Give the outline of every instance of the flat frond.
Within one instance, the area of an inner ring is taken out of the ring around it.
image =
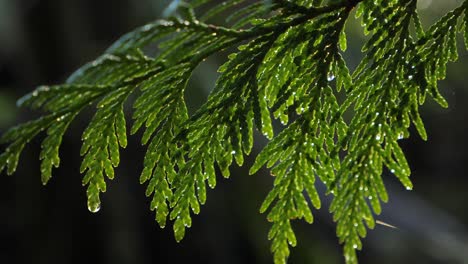
[[[419,108],[430,97],[442,107],[449,106],[438,87],[438,82],[446,77],[447,63],[459,60],[457,41],[460,32],[468,48],[468,1],[448,13],[427,29],[420,20],[415,0],[346,0],[338,1],[304,0],[224,1],[195,0],[172,2],[164,13],[166,19],[151,22],[124,35],[99,57],[77,70],[62,85],[42,86],[20,99],[17,105],[43,111],[42,117],[14,127],[2,135],[0,142],[7,146],[0,156],[0,172],[14,173],[25,145],[44,131],[40,154],[42,183],[46,184],[51,179],[53,169],[60,165],[59,151],[64,135],[77,115],[90,105],[98,107],[83,134],[81,174],[87,188],[88,208],[93,213],[100,209],[100,194],[107,190],[107,181],[113,179],[120,160],[120,149],[127,146],[127,126],[131,135],[141,131],[141,143],[147,147],[139,183],[146,184],[146,195],[151,198],[150,208],[160,226],[165,228],[168,217],[172,222],[176,241],[182,240],[188,227],[192,226],[192,214],[198,214],[206,202],[208,189],[216,186],[218,169],[228,179],[233,162],[241,167],[253,148],[255,127],[269,141],[256,158],[250,170],[252,175],[265,165],[274,178],[272,187],[259,209],[272,224],[268,235],[275,263],[286,263],[292,247],[297,244],[292,222],[298,218],[313,223],[312,208],[320,209],[321,198],[315,186],[317,180],[324,184],[327,194],[333,196],[330,209],[336,224],[336,234],[343,245],[346,264],[357,264],[356,250],[363,248],[361,240],[376,223],[374,216],[381,213],[382,203],[389,200],[384,181],[385,174],[394,175],[408,191],[413,188],[410,178],[411,171],[399,141],[409,137],[412,125],[423,140],[429,138]],[[192,74],[199,64],[214,54],[236,49],[218,69],[220,75],[206,102],[191,117],[187,111],[184,94]],[[349,14],[355,9],[367,39],[362,48],[363,58],[351,74],[343,53],[348,49],[346,25]],[[132,123],[128,126],[124,106],[133,97]],[[224,25],[210,24],[222,17],[226,17]],[[208,10],[201,17],[196,16],[200,9]],[[149,46],[157,48],[150,54],[145,52]],[[279,120],[278,128],[273,126],[275,119]]]
[[[114,167],[118,166],[120,162],[119,147],[126,147],[126,128],[123,110],[123,105],[129,95],[133,91],[132,87],[122,87],[110,93],[101,100],[97,105],[98,109],[95,115],[82,135],[83,143],[81,150],[81,154],[83,157],[83,161],[81,165],[80,172],[85,174],[82,183],[87,186],[88,208],[91,212],[97,212],[100,208],[100,192],[106,192],[105,174],[109,180],[114,178]]]

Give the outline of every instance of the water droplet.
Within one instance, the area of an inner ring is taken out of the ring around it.
[[[410,80],[414,79],[413,78],[413,75],[409,75],[408,78]]]
[[[231,151],[231,154],[234,155],[236,154],[236,151],[232,150],[234,151]]]
[[[396,170],[392,169],[389,171],[393,174],[396,172],[394,171]]]
[[[359,248],[358,247],[357,244],[354,244],[353,247],[355,249]]]
[[[88,204],[88,210],[93,213],[95,213],[100,212],[98,211],[102,208],[101,207],[100,203],[96,204]]]
[[[378,142],[381,138],[381,135],[379,134],[377,134],[375,138]]]
[[[398,140],[400,140],[404,138],[404,136],[403,132],[402,132],[398,134]]]
[[[406,190],[412,190],[412,187],[408,186],[407,188],[406,186]]]
[[[150,24],[146,24],[148,25],[143,26],[142,30],[143,32],[148,31],[152,28],[152,25]]]
[[[332,74],[330,74],[327,76],[327,80],[329,81],[333,81],[335,78],[336,77]]]

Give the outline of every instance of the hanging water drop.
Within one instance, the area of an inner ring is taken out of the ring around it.
[[[93,213],[95,213],[100,212],[98,211],[102,208],[101,207],[100,203],[96,203],[98,204],[88,204],[88,210]]]
[[[381,137],[380,133],[379,135],[378,133],[375,138],[377,141],[380,141]]]
[[[398,140],[400,140],[404,138],[404,136],[403,132],[402,132],[398,134]]]
[[[335,76],[331,73],[327,76],[327,80],[329,81],[333,81],[335,78]]]

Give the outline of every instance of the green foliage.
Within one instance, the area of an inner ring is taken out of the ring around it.
[[[133,106],[133,123],[129,134],[144,130],[141,143],[148,146],[139,182],[147,184],[146,196],[152,196],[151,209],[156,211],[156,221],[164,228],[168,216],[173,223],[176,240],[180,242],[191,223],[191,213],[198,214],[206,199],[206,182],[211,189],[216,185],[216,166],[224,177],[230,177],[229,167],[235,161],[240,167],[253,148],[254,127],[270,140],[250,170],[251,175],[266,164],[275,178],[273,187],[260,208],[272,225],[269,235],[275,263],[285,263],[290,253],[289,247],[297,244],[290,220],[303,218],[309,223],[313,222],[312,207],[320,209],[321,199],[314,185],[318,178],[333,197],[330,209],[337,224],[337,235],[344,246],[344,255],[347,263],[357,263],[356,250],[362,247],[361,239],[375,226],[374,214],[381,214],[381,202],[389,201],[382,176],[385,167],[408,189],[412,189],[409,166],[397,140],[409,137],[409,129],[412,123],[422,139],[428,139],[418,108],[430,97],[443,107],[448,106],[437,87],[437,82],[445,77],[447,62],[458,60],[457,33],[462,32],[468,48],[468,0],[446,15],[428,29],[423,29],[416,8],[416,0],[353,0],[331,1],[303,0],[297,1],[277,0],[248,3],[241,0],[231,0],[217,5],[208,0],[180,4],[172,18],[147,24],[125,35],[97,59],[78,70],[62,85],[41,87],[19,100],[18,105],[43,110],[44,116],[13,128],[2,135],[1,142],[8,146],[0,156],[0,171],[15,172],[24,145],[45,130],[40,157],[42,181],[45,185],[52,177],[52,168],[60,165],[59,149],[63,136],[73,119],[87,106],[96,104],[97,111],[82,135],[82,161],[83,184],[87,185],[88,209],[96,213],[100,207],[100,193],[106,191],[106,178],[112,179],[120,160],[119,150],[127,146],[127,124],[123,106],[133,93],[137,93]],[[238,48],[219,69],[220,76],[206,103],[192,116],[188,115],[184,99],[184,91],[194,69],[208,56],[233,47]],[[342,55],[347,45],[345,30],[346,22],[354,9],[369,39],[362,48],[365,57],[351,74]],[[210,24],[211,20],[230,11],[226,27]],[[271,117],[281,120],[284,129],[275,137]],[[159,48],[153,56],[145,55],[141,50],[151,44],[157,44]],[[211,6],[203,16],[197,19],[195,8]]]

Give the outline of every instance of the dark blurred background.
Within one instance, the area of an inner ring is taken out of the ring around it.
[[[247,168],[252,162],[253,154],[244,168],[232,167],[233,174],[229,180],[219,179],[217,189],[209,191],[207,204],[203,206],[201,214],[193,217],[194,223],[182,243],[178,244],[174,240],[171,227],[160,229],[154,220],[154,214],[149,211],[149,199],[144,196],[145,187],[138,183],[145,148],[140,145],[137,137],[131,137],[129,146],[122,154],[122,164],[117,170],[117,178],[109,183],[108,192],[102,195],[102,208],[96,215],[87,211],[85,190],[81,185],[79,148],[81,132],[90,118],[90,113],[80,116],[65,137],[61,149],[62,163],[49,184],[43,188],[40,180],[38,159],[40,140],[35,140],[25,149],[16,174],[10,177],[1,174],[0,197],[0,263],[218,263],[272,263],[267,234],[270,225],[257,210],[271,187],[273,180],[265,169],[254,176],[248,176]],[[414,134],[410,139],[401,141],[413,171],[414,191],[408,192],[386,172],[384,176],[390,193],[390,202],[384,206],[384,213],[377,219],[399,227],[394,229],[380,225],[365,238],[364,251],[359,253],[361,263],[428,263],[468,263],[468,174],[468,139],[466,132],[468,125],[467,53],[460,44],[460,61],[449,66],[447,79],[439,84],[450,105],[449,109],[442,109],[429,101],[422,111],[430,141],[424,142]],[[0,133],[15,124],[35,117],[38,113],[16,108],[15,101],[38,85],[60,83],[79,66],[96,57],[123,33],[159,17],[170,1],[150,0],[0,0]],[[292,252],[289,263],[343,263],[341,249],[335,236],[334,225],[325,204],[321,210],[315,212],[315,222],[312,226],[299,221],[294,224],[299,244]],[[197,71],[187,92],[190,110],[200,105],[207,96],[216,78],[216,68],[224,59],[215,57],[202,64]],[[419,5],[426,26],[451,9],[460,4],[461,0],[444,1],[420,0]],[[361,55],[359,49],[365,38],[357,21],[348,24],[349,50],[346,55],[351,65],[355,65]],[[257,142],[264,143],[264,139],[258,135]]]

